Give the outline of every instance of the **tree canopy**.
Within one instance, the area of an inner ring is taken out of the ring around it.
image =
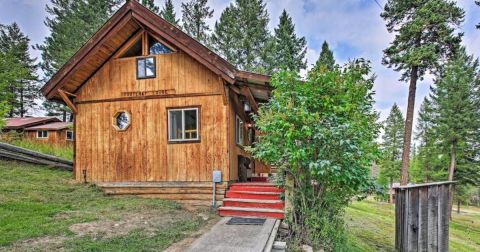
[[[171,0],[166,0],[164,5],[160,12],[160,16],[167,21],[174,25],[179,26],[179,21],[176,17],[176,13],[175,13],[173,4]]]
[[[295,33],[295,26],[293,23],[292,19],[287,12],[283,9],[278,26],[274,30],[274,45],[272,54],[273,58],[272,67],[274,71],[282,69],[293,71],[299,71],[305,68],[307,63],[305,59],[306,52],[307,50],[305,37],[298,37]]]
[[[182,4],[182,24],[183,29],[186,33],[200,42],[204,44],[209,44],[209,34],[210,28],[207,23],[208,18],[212,18],[214,10],[210,8],[207,4],[208,0],[189,0],[191,1]]]
[[[448,57],[453,54],[458,47],[463,34],[456,30],[463,21],[464,17],[464,12],[455,2],[447,0],[388,0],[382,13],[381,16],[386,21],[386,25],[388,32],[397,34],[389,46],[384,51],[383,64],[394,69],[402,74],[400,80],[405,81],[410,80],[405,127],[404,143],[402,156],[401,183],[403,185],[407,184],[410,155],[411,138],[413,125],[413,115],[414,111],[417,80],[421,80],[427,71],[433,72],[437,70]]]
[[[214,31],[212,35],[212,47],[228,61],[240,69],[250,71],[264,71],[267,67],[265,61],[267,46],[270,39],[270,35],[267,27],[269,20],[268,14],[265,3],[261,0],[234,0],[222,13],[219,20],[215,24]]]

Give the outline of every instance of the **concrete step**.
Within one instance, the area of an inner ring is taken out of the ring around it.
[[[227,191],[226,194],[226,198],[230,198],[251,199],[272,200],[281,200],[280,197],[281,192],[264,192],[244,191]]]
[[[218,209],[220,217],[221,216],[240,216],[261,217],[283,219],[284,217],[284,211],[279,209],[257,208],[237,207],[233,207],[223,206]]]
[[[258,208],[262,208],[275,209],[283,210],[284,208],[284,202],[280,200],[264,200],[252,199],[230,198],[225,198],[223,201],[223,206],[234,207]]]

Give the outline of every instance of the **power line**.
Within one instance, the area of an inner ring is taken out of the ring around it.
[[[376,3],[382,10],[383,8],[379,2],[377,1],[379,0],[374,0],[375,4]]]

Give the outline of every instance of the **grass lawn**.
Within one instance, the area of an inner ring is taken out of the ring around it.
[[[352,245],[357,251],[394,251],[395,222],[394,217],[394,205],[382,202],[378,202],[371,200],[367,200],[359,202],[354,202],[348,207],[347,211],[346,220],[349,226],[350,238]],[[470,207],[461,207],[461,214],[454,212],[452,221],[450,221],[450,239],[449,243],[450,251],[480,251],[480,208]]]
[[[79,251],[154,251],[163,250],[173,243],[183,239],[206,224],[214,215],[207,210],[199,210],[187,211],[177,204],[169,201],[131,197],[107,197],[98,189],[94,186],[74,183],[71,179],[71,173],[39,166],[0,160],[0,251],[30,251],[34,250],[49,251],[56,250]]]

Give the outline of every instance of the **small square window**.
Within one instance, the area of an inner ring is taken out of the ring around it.
[[[235,133],[235,141],[237,145],[243,146],[244,144],[244,123],[239,116],[236,116]]]
[[[199,127],[198,108],[187,108],[183,109],[168,109],[168,140],[172,142],[191,141],[199,140]]]
[[[68,141],[72,141],[74,140],[74,136],[73,131],[66,131],[66,140]]]
[[[46,130],[38,130],[37,133],[37,138],[48,138],[48,131]]]
[[[153,57],[148,57],[146,58],[141,58],[137,59],[136,64],[137,62],[137,79],[153,78],[156,77],[156,67],[155,58]]]

